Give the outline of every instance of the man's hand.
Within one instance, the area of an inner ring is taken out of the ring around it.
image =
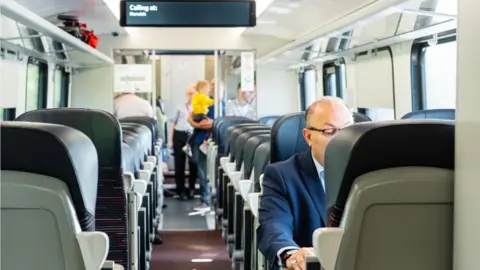
[[[296,252],[291,255],[287,260],[286,263],[286,268],[284,269],[291,270],[305,270],[305,256],[310,252],[310,248],[301,248]]]

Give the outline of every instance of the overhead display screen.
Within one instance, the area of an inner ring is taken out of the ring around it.
[[[169,1],[150,1],[122,0],[120,3],[120,26],[133,27],[252,27],[256,25],[256,16],[255,1],[195,1],[191,0]]]

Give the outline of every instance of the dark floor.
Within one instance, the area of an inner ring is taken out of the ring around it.
[[[215,222],[213,213],[202,214],[194,212],[193,208],[199,204],[200,202],[199,198],[195,198],[191,200],[181,201],[171,197],[166,197],[165,202],[167,208],[163,209],[163,221],[160,230],[210,230],[214,229],[214,224]]]
[[[164,231],[160,233],[164,241],[163,245],[155,245],[153,249],[150,265],[150,270],[228,270],[232,269],[232,263],[227,253],[220,231]],[[203,261],[195,262],[191,261],[194,260],[203,259]]]

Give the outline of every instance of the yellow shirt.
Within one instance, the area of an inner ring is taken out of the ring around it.
[[[207,114],[208,112],[208,107],[214,104],[214,100],[205,95],[201,93],[196,93],[193,97],[191,102],[192,108],[192,113],[195,114]]]

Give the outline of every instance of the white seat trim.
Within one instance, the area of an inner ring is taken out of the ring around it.
[[[81,232],[77,233],[76,237],[80,247],[86,270],[100,270],[106,260],[109,249],[109,239],[107,235],[103,232]]]
[[[327,228],[320,228],[314,231],[312,238],[312,241],[315,253],[316,256],[325,270],[334,270],[340,246],[345,230],[342,228],[335,228],[329,227]]]

